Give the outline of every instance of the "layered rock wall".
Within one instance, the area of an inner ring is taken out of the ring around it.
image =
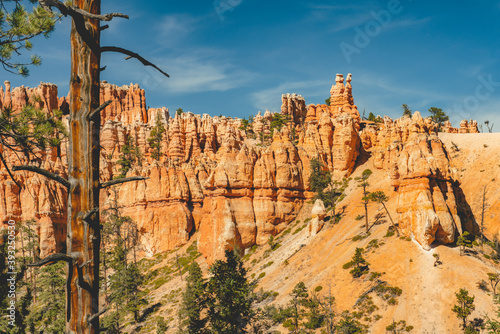
[[[202,116],[188,112],[171,116],[166,108],[146,108],[145,92],[136,85],[120,87],[103,82],[101,86],[101,102],[111,100],[112,104],[101,113],[101,179],[106,182],[120,174],[118,160],[127,141],[137,147],[141,155],[127,174],[145,176],[148,180],[123,184],[101,192],[101,209],[107,209],[116,201],[123,215],[129,216],[138,224],[143,251],[149,255],[169,250],[186,243],[197,230],[198,248],[210,262],[223,256],[225,249],[237,247],[241,249],[267,242],[270,236],[279,233],[294,219],[305,201],[313,196],[309,186],[310,160],[317,157],[331,172],[336,180],[349,176],[354,170],[358,157],[364,149],[374,154],[376,167],[386,170],[394,187],[398,191],[400,226],[406,235],[413,234],[425,249],[436,239],[446,243],[454,240],[456,232],[462,229],[461,214],[455,199],[456,185],[443,146],[435,136],[436,126],[430,119],[423,119],[417,112],[411,119],[407,117],[394,121],[385,117],[383,125],[366,127],[360,134],[360,117],[352,95],[351,74],[344,85],[343,76],[339,74],[331,91],[331,105],[307,105],[299,94],[283,94],[281,113],[292,117],[280,130],[272,125],[277,113],[258,113],[247,129],[238,118]],[[0,170],[0,213],[2,221],[37,219],[42,243],[42,255],[64,250],[66,218],[66,192],[62,187],[35,174],[26,172],[16,173],[16,185],[2,166]],[[5,89],[0,89],[0,106],[18,109],[30,102],[47,111],[67,108],[66,98],[57,99],[57,86],[43,83],[36,89],[22,88],[12,90],[7,82]],[[41,159],[31,161],[26,157],[8,152],[3,152],[10,165],[33,163],[64,176],[66,172],[66,142],[60,147],[41,152]],[[154,160],[147,140],[158,123],[166,130],[161,142],[161,158]]]
[[[457,199],[460,190],[456,173],[450,166],[450,162],[443,144],[437,136],[437,126],[429,118],[423,119],[417,111],[411,118],[406,116],[394,121],[386,116],[382,124],[368,126],[360,133],[364,148],[373,155],[375,168],[386,170],[398,197],[397,212],[399,216],[399,225],[404,235],[412,236],[421,244],[424,249],[429,249],[435,240],[445,244],[454,242],[458,233],[462,233],[464,228],[474,233],[474,223]]]

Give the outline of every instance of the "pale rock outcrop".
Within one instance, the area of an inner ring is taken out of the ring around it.
[[[315,202],[313,207],[311,211],[311,219],[308,224],[308,235],[309,237],[314,236],[318,233],[320,232],[324,225],[324,219],[326,215],[326,209],[322,200],[318,199]]]
[[[449,162],[445,148],[436,135],[437,126],[428,119],[423,119],[417,111],[412,118],[406,117],[393,121],[387,117],[377,130],[366,127],[361,134],[365,149],[370,149],[374,158],[374,167],[386,170],[391,180],[391,184],[397,191],[398,200],[397,211],[399,215],[399,225],[403,235],[412,236],[425,249],[430,249],[430,246],[435,240],[445,244],[454,242],[457,233],[462,233],[463,225],[471,225],[467,220],[467,214],[461,211],[456,199],[457,183]]]
[[[305,99],[300,95],[296,94],[282,94],[282,101],[281,114],[286,115],[290,115],[295,123],[299,123],[303,121],[306,116],[307,108],[305,103]]]
[[[453,128],[450,121],[445,121],[443,125],[442,131],[446,133],[479,133],[479,131],[477,121],[471,119],[470,121],[466,120],[462,120],[460,123],[460,128]]]

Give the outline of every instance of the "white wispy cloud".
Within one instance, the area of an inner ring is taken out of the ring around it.
[[[375,90],[382,90],[388,93],[403,96],[412,96],[429,99],[429,100],[450,99],[454,98],[454,96],[448,95],[425,88],[417,88],[405,87],[400,84],[397,79],[391,77],[380,73],[374,73],[366,71],[362,71],[361,73],[353,78],[353,86],[355,79],[357,85],[369,87]]]
[[[135,68],[128,71],[122,68],[120,72],[130,78],[131,81],[137,82],[144,88],[148,90],[159,90],[169,93],[179,94],[215,91],[226,91],[243,86],[249,82],[255,75],[251,72],[237,66],[228,57],[224,57],[221,51],[213,50],[205,50],[205,52],[196,52],[185,54],[179,54],[172,56],[158,57],[151,60],[169,74],[171,78],[166,78],[151,68]]]
[[[312,80],[308,81],[286,82],[277,86],[258,91],[251,93],[251,98],[255,107],[260,110],[263,111],[267,109],[275,111],[278,110],[281,105],[281,98],[282,94],[292,93],[296,93],[306,98],[306,103],[308,103],[307,98],[309,97],[328,96],[331,85],[331,81],[323,80]]]
[[[363,9],[366,7],[365,6],[358,4],[353,4],[333,5],[325,5],[309,4],[309,8],[316,10],[325,10],[329,11],[334,10],[358,10]]]
[[[197,26],[200,21],[200,19],[188,14],[175,14],[163,16],[158,24],[157,29],[162,36],[181,35],[178,37],[182,37],[190,33],[195,30]]]
[[[334,18],[334,23],[330,31],[331,32],[336,33],[347,30],[352,29],[358,26],[360,26],[374,19],[373,18],[368,11],[367,12],[354,15],[344,15]]]
[[[156,40],[157,46],[160,46],[164,48],[170,48],[179,47],[179,44],[185,42],[187,37],[198,29],[202,27],[203,18],[197,17],[187,14],[170,14],[162,17],[156,25],[155,30],[157,35]]]
[[[430,17],[419,19],[411,18],[396,20],[392,22],[385,27],[385,30],[395,29],[411,27],[424,25],[432,20],[431,19]]]

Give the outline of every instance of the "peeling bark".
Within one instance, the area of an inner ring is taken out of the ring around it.
[[[100,35],[99,20],[73,16],[71,35],[71,57],[70,106],[70,129],[68,158],[69,162],[69,178],[67,244],[67,254],[81,254],[75,261],[75,265],[68,267],[67,300],[67,318],[66,329],[67,333],[99,333],[99,317],[94,315],[99,314],[99,265],[100,229],[92,228],[99,225],[99,216],[98,210],[91,217],[87,217],[87,222],[83,219],[86,213],[92,211],[99,207],[99,160],[100,138],[100,116],[97,112],[89,121],[88,116],[99,107],[100,75]],[[72,3],[79,8],[91,14],[100,15],[101,0],[76,0]]]

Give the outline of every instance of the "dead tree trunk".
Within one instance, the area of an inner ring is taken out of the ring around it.
[[[138,60],[144,65],[153,67],[168,77],[166,73],[139,55],[123,48],[111,46],[100,47],[100,32],[108,26],[100,27],[100,20],[109,21],[115,17],[129,18],[121,13],[100,14],[101,0],[75,0],[71,3],[66,4],[58,0],[37,0],[47,10],[57,8],[63,15],[72,17],[71,45],[70,114],[69,118],[68,171],[69,180],[33,165],[11,167],[13,171],[28,171],[40,174],[63,185],[68,191],[67,254],[53,254],[28,266],[36,267],[61,261],[68,262],[66,289],[67,296],[66,311],[66,334],[90,334],[99,333],[99,317],[105,310],[99,311],[99,270],[101,237],[99,219],[99,190],[116,184],[147,179],[139,176],[110,181],[100,184],[99,177],[100,143],[100,113],[111,101],[99,106],[100,98],[100,58],[102,52],[112,52],[121,53]],[[1,154],[0,159],[7,166]],[[8,168],[7,169],[15,183],[14,178]]]
[[[68,265],[67,298],[67,333],[87,333],[91,334],[99,332],[99,318],[93,316],[99,312],[99,255],[100,240],[99,217],[99,183],[100,117],[98,113],[89,120],[90,113],[99,107],[100,91],[100,37],[99,20],[75,16],[72,21],[71,40],[70,116],[69,121],[70,130],[68,159],[69,171],[67,245],[67,255],[73,255],[74,262]],[[91,14],[100,15],[101,0],[75,0],[72,4]],[[90,211],[94,214],[89,216]]]

